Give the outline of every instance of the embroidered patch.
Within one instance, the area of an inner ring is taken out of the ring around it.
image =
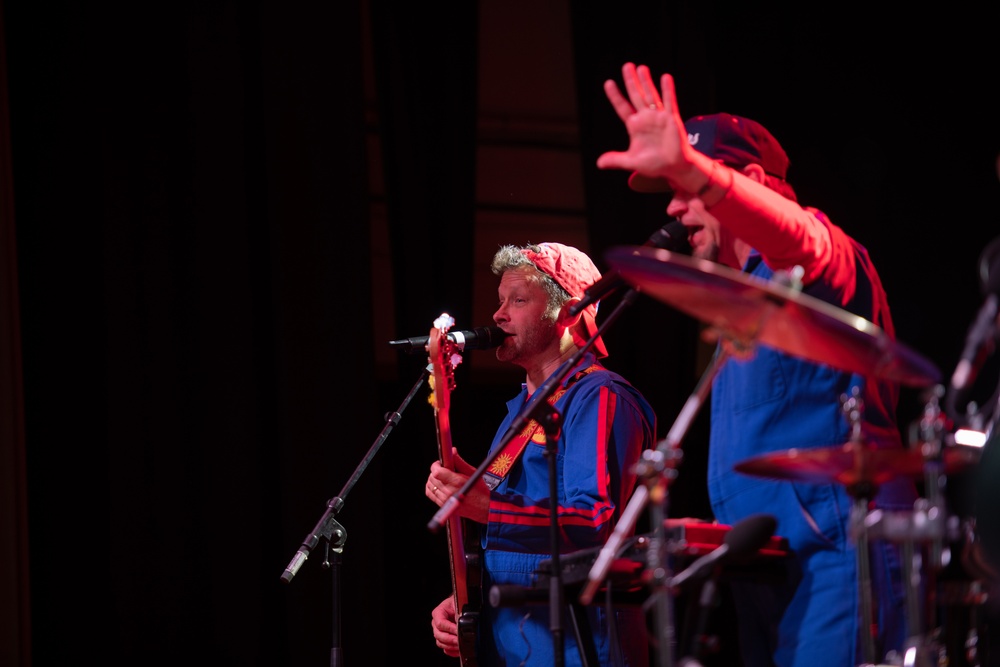
[[[513,463],[513,458],[505,452],[499,455],[494,461],[490,468],[490,472],[502,478],[506,475]]]

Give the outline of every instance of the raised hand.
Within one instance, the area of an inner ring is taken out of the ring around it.
[[[652,178],[660,177],[670,182],[685,175],[695,157],[696,151],[689,145],[683,123],[678,111],[673,78],[668,73],[661,76],[660,91],[657,91],[648,66],[627,63],[621,68],[627,99],[614,80],[605,81],[604,89],[609,100],[628,131],[630,142],[627,151],[607,151],[598,158],[597,167],[604,169],[619,169],[635,171]]]

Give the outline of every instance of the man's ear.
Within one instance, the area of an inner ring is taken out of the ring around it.
[[[742,173],[751,179],[759,183],[764,184],[766,179],[766,173],[761,165],[754,163],[746,165],[741,169]]]
[[[567,301],[565,302],[561,308],[557,319],[558,323],[568,328],[575,326],[582,319],[582,310],[574,315],[570,314],[570,308],[581,301],[582,299],[578,297],[572,297]]]

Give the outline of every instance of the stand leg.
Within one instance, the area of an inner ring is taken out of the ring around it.
[[[341,667],[343,663],[343,652],[341,636],[341,618],[340,599],[341,569],[342,555],[339,550],[334,548],[330,566],[333,592],[333,604],[332,645],[330,659],[330,667]]]
[[[597,657],[593,639],[586,613],[585,607],[577,602],[571,602],[568,608],[569,614],[583,667],[596,667],[600,664]],[[611,619],[612,624],[615,619]]]
[[[867,514],[868,502],[864,496],[859,496],[854,499],[854,525],[859,528],[856,532],[856,552],[861,610],[861,629],[863,649],[863,657],[866,664],[874,664],[875,650],[874,638],[872,630],[874,622],[872,604],[871,581],[867,531],[865,525],[865,518]]]

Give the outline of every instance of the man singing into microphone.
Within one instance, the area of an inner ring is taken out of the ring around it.
[[[522,367],[527,375],[519,394],[507,403],[508,415],[499,427],[490,454],[495,462],[464,497],[458,514],[481,525],[484,600],[493,584],[531,587],[541,561],[551,558],[550,520],[554,511],[559,519],[559,549],[562,554],[603,545],[610,536],[637,483],[634,469],[644,449],[655,446],[656,422],[652,407],[632,385],[598,361],[608,353],[600,336],[568,372],[550,399],[561,418],[555,469],[557,498],[551,502],[546,430],[533,420],[505,444],[505,435],[532,395],[597,333],[595,304],[574,315],[569,311],[601,276],[591,259],[578,249],[554,242],[535,245],[502,247],[494,256],[490,269],[500,277],[495,323],[508,335],[495,352],[498,359]],[[548,667],[554,663],[554,643],[547,603],[543,602],[517,607],[482,606],[475,659],[478,667],[521,665]],[[581,632],[594,646],[580,646],[567,626],[564,645],[565,666],[585,664],[583,651],[593,651],[599,666],[648,664],[648,647],[640,608],[610,610],[599,605],[590,605]],[[433,462],[424,491],[439,507],[463,487],[476,468],[456,456],[456,472]],[[432,611],[432,629],[436,642],[448,656],[460,656],[454,600],[449,596]]]
[[[863,579],[848,521],[853,503],[845,485],[764,479],[736,473],[733,467],[747,459],[791,448],[837,447],[849,441],[852,427],[842,413],[840,399],[858,389],[864,408],[862,431],[869,448],[901,449],[902,443],[895,412],[900,388],[894,382],[835,369],[761,345],[745,358],[731,357],[713,380],[708,475],[709,496],[716,519],[731,526],[752,513],[766,512],[778,518],[777,533],[787,539],[795,557],[783,583],[734,581],[732,591],[737,612],[742,662],[747,667],[847,667],[863,663],[869,648],[876,663],[890,650],[901,650],[908,636],[898,546],[882,540],[870,544],[872,617],[863,618],[859,584]],[[873,322],[891,337],[894,331],[886,294],[866,249],[818,210],[801,206],[786,178],[790,161],[780,144],[762,125],[750,119],[723,113],[680,120],[672,77],[664,74],[658,86],[647,67],[627,63],[623,68],[624,94],[613,80],[605,83],[605,93],[630,135],[628,150],[606,152],[598,158],[598,168],[631,170],[630,186],[637,191],[670,193],[665,213],[686,225],[694,258],[716,262],[763,280],[771,280],[777,271],[801,268],[803,292]],[[912,510],[917,495],[914,480],[900,477],[881,484],[873,503],[884,509]]]

